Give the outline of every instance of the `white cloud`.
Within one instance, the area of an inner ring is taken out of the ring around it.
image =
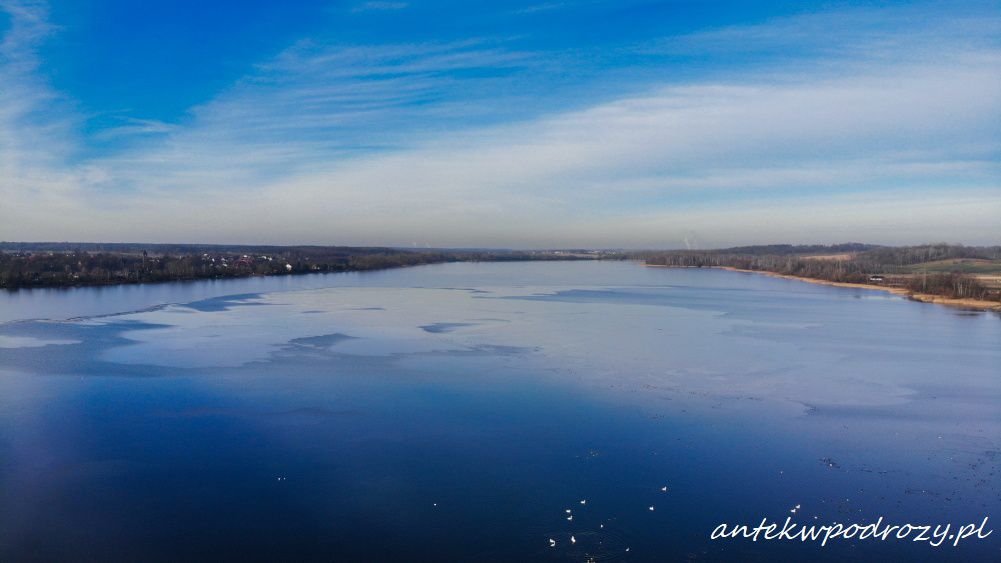
[[[373,1],[369,2],[366,2],[358,6],[353,9],[354,12],[371,11],[383,11],[400,10],[408,7],[409,4],[405,2],[377,1]]]
[[[412,104],[440,93],[449,71],[519,67],[534,60],[534,54],[512,52],[496,44],[476,41],[462,44],[390,46],[356,48],[300,42],[177,124],[133,123],[160,134],[117,155],[74,165],[62,149],[41,148],[49,138],[78,139],[63,120],[32,131],[40,139],[26,144],[20,133],[34,111],[18,104],[53,103],[55,98],[26,63],[12,81],[25,92],[0,104],[0,139],[18,156],[1,181],[0,238],[364,244],[404,244],[414,241],[440,246],[676,246],[689,229],[718,244],[855,240],[890,243],[942,240],[1001,244],[998,119],[1001,115],[1001,53],[986,47],[945,49],[934,60],[851,60],[805,72],[728,75],[656,88],[577,111],[557,111],[533,120],[504,125],[434,131],[413,115],[464,115],[484,110],[481,103]],[[34,33],[24,32],[18,46],[37,41]],[[30,49],[17,48],[19,60],[31,60]],[[356,150],[366,140],[380,150]]]
[[[514,10],[511,13],[518,15],[522,15],[533,14],[541,12],[546,12],[563,8],[566,6],[566,2],[548,2],[544,3],[540,3],[527,6],[526,7]]]
[[[138,135],[151,135],[168,133],[177,129],[176,125],[157,120],[149,119],[141,119],[129,117],[124,117],[120,120],[122,124],[103,129],[96,134],[95,138],[103,140]]]
[[[66,217],[65,212],[82,210],[89,195],[85,188],[87,178],[93,171],[87,168],[71,169],[65,165],[77,149],[75,132],[81,121],[69,101],[47,85],[38,73],[39,61],[36,51],[41,42],[55,30],[47,21],[47,8],[42,2],[0,2],[0,8],[10,15],[9,26],[0,43],[0,202],[0,224],[7,223],[10,227],[0,225],[0,236],[9,236],[27,224],[38,233],[35,223],[25,223],[23,217],[27,214],[46,224],[52,224],[56,218]]]

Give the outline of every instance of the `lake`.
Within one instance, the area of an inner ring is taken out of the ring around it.
[[[792,520],[803,524],[870,523],[963,525],[1001,514],[1001,320],[997,314],[967,312],[867,290],[840,288],[721,270],[647,268],[632,262],[448,263],[377,272],[0,293],[0,560],[180,561],[213,559],[382,561],[791,560],[999,560],[1001,533],[938,547],[907,540],[758,541],[709,539],[718,524]]]

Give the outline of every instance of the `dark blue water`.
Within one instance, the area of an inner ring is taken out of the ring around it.
[[[834,541],[826,547],[787,541],[710,540],[710,533],[720,522],[756,524],[762,519],[866,524],[881,516],[897,524],[965,524],[1001,514],[1001,320],[881,294],[722,271],[655,269],[628,263],[453,264],[372,273],[13,293],[0,300],[0,484],[0,560],[344,560],[369,561],[630,560],[999,560],[1001,533],[935,548],[912,541]]]

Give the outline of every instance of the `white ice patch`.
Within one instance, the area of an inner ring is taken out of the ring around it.
[[[0,348],[14,349],[17,348],[29,348],[42,347],[52,345],[69,345],[78,344],[81,342],[76,340],[50,339],[46,339],[24,336],[14,336],[0,335]]]

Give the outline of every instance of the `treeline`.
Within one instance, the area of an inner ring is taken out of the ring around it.
[[[0,288],[116,284],[272,275],[332,272],[363,271],[446,262],[470,261],[545,260],[565,260],[600,257],[554,252],[405,250],[386,248],[300,246],[296,247],[260,246],[90,244],[30,243],[0,243]]]
[[[888,266],[903,266],[950,259],[970,259],[1001,260],[1001,246],[977,247],[940,243],[940,244],[900,247],[877,247],[865,253],[865,256],[873,261],[882,263]]]
[[[880,247],[853,244],[847,245],[817,246],[799,246],[783,245],[735,248],[700,251],[690,250],[648,253],[645,257],[647,264],[680,267],[728,267],[845,283],[872,283],[903,286],[912,291],[961,298],[992,300],[998,299],[996,292],[985,286],[974,277],[957,272],[929,274],[915,274],[908,266],[933,261],[966,258],[993,260],[1001,259],[1001,247],[972,247],[942,244],[901,247]]]
[[[946,296],[950,298],[988,300],[999,300],[998,295],[982,284],[973,276],[959,273],[941,273],[928,275],[916,275],[908,278],[905,287],[912,292]]]

